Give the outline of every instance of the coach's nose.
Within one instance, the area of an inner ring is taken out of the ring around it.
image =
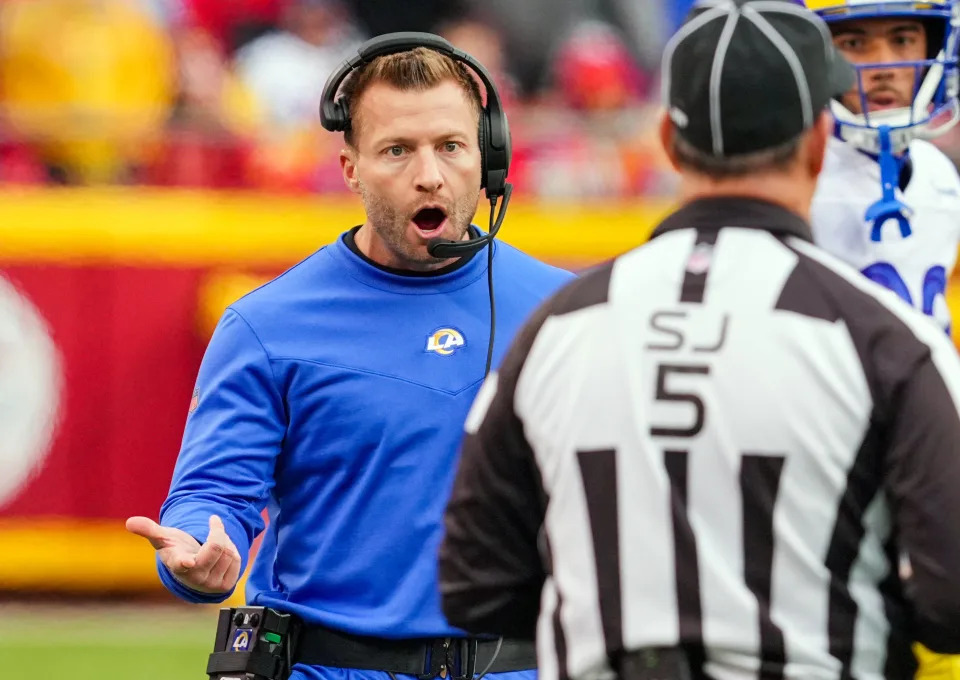
[[[435,150],[431,148],[422,149],[417,153],[416,164],[416,175],[415,179],[417,190],[426,193],[434,193],[440,189],[443,185],[443,178]]]

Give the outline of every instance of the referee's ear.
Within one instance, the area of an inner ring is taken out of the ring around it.
[[[674,141],[674,136],[676,133],[676,129],[667,112],[663,111],[660,118],[659,134],[662,147],[671,165],[675,171],[679,172],[681,168],[676,155]]]
[[[808,167],[811,177],[817,177],[821,173],[824,163],[828,142],[833,133],[833,120],[828,111],[824,110],[807,134],[807,157]]]

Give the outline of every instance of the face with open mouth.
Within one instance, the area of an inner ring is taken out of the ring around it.
[[[420,238],[428,241],[433,238],[441,237],[448,222],[448,211],[444,206],[437,204],[435,205],[431,204],[418,209],[414,214],[410,220],[417,234]]]
[[[908,17],[888,17],[884,18],[854,19],[836,23],[831,26],[835,46],[853,64],[884,64],[923,60],[927,58],[926,32],[922,22]],[[850,112],[857,114],[864,113],[864,99],[867,113],[908,107],[912,105],[914,93],[922,77],[920,69],[910,66],[892,67],[872,66],[861,70],[861,78],[864,95],[862,100],[857,85],[841,99],[843,104]]]
[[[418,270],[427,270],[444,266],[445,262],[439,261],[428,253],[427,246],[432,239],[439,238],[457,241],[463,239],[477,210],[477,194],[472,194],[456,199],[439,200],[435,197],[408,208],[397,209],[381,195],[376,195],[368,186],[364,185],[362,194],[369,224],[376,238],[387,249],[394,262],[380,262],[388,266]]]
[[[477,113],[458,82],[446,80],[427,90],[401,90],[384,83],[375,83],[362,95],[358,114],[360,128],[355,149],[347,150],[340,156],[348,186],[362,196],[367,219],[356,236],[358,248],[374,261],[393,268],[430,271],[448,264],[430,255],[426,247],[433,238],[462,241],[477,210],[480,187],[480,155],[478,146]]]

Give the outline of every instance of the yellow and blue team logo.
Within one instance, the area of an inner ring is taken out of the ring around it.
[[[457,349],[465,346],[465,340],[463,334],[455,328],[449,327],[443,327],[436,330],[428,336],[425,351],[435,353],[442,356],[448,356],[454,354]]]
[[[235,629],[233,640],[231,645],[231,649],[236,652],[249,650],[250,645],[250,635],[251,631],[246,629]]]

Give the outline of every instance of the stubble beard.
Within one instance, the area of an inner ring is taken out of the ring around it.
[[[409,223],[420,207],[415,205],[400,211],[360,183],[361,195],[368,222],[375,233],[401,263],[411,269],[419,270],[430,269],[432,265],[436,265],[441,261],[428,253],[419,240],[413,242],[409,239],[407,231]],[[476,196],[464,196],[453,205],[442,204],[447,213],[447,225],[436,237],[458,241],[462,240],[477,210],[479,195],[479,190]],[[424,198],[420,205],[432,202],[429,198]]]

